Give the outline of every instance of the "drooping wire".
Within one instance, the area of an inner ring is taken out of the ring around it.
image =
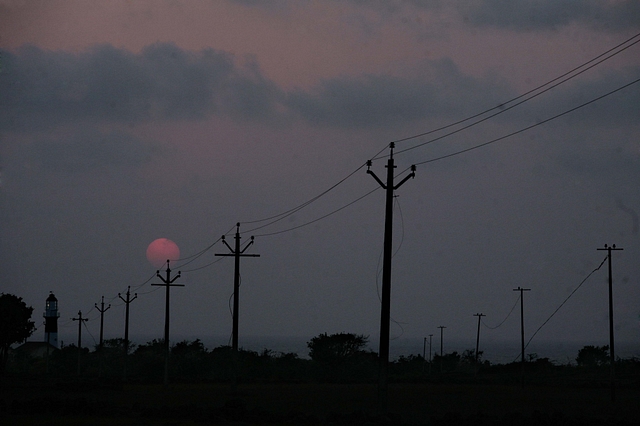
[[[307,226],[324,219],[360,201],[374,192],[381,188],[379,186],[369,191],[363,195],[348,203],[326,214],[315,219],[299,225],[289,228],[282,230],[269,233],[258,234],[254,235],[257,237],[266,236],[271,236],[291,231]]]
[[[639,78],[613,90],[565,111],[531,125],[508,134],[468,148],[420,162],[415,163],[416,166],[425,164],[441,160],[455,156],[483,147],[503,140],[527,131],[573,112],[607,97],[640,82],[640,78]]]
[[[92,339],[94,343],[94,345],[97,345],[96,339],[95,338],[89,329],[86,323],[83,318],[83,321],[81,321],[83,324],[86,331],[88,332]]]
[[[223,257],[221,257],[209,263],[199,267],[187,270],[183,270],[182,272],[191,272],[207,268],[213,265],[214,264],[219,262],[225,258]]]
[[[519,294],[514,304],[509,312],[503,321],[500,322],[497,326],[493,327],[487,325],[481,317],[481,320],[482,324],[487,328],[492,330],[498,328],[503,325],[510,316],[514,310],[517,305],[518,301],[519,301],[521,296]]]
[[[551,319],[566,303],[580,288],[588,279],[593,274],[601,268],[608,258],[609,257],[605,257],[598,267],[591,271],[580,283],[569,295],[556,309],[538,328],[532,335],[529,339],[525,346],[525,350],[529,344],[540,330],[548,323]]]
[[[621,53],[627,49],[640,42],[640,39],[602,59],[600,59],[636,38],[640,37],[640,32],[630,38],[586,62],[545,83],[534,88],[522,94],[496,106],[453,123],[425,132],[393,141],[395,143],[402,142],[435,133],[455,126],[482,116],[497,109],[500,111],[454,131],[448,133],[439,137],[414,146],[395,152],[399,154],[436,141],[460,132],[505,112],[546,92],[576,77],[592,68]],[[509,104],[526,97],[531,94],[533,95],[513,105],[506,107]],[[550,86],[538,93],[533,94],[546,86]],[[553,84],[559,80],[562,80],[559,83]],[[570,75],[579,70],[581,70],[573,75]]]
[[[189,261],[181,264],[176,267],[180,268],[183,267],[189,264],[197,259],[203,255],[212,248],[220,241],[222,237],[220,237],[217,239],[212,243],[208,246],[197,253],[193,255],[184,258],[178,259],[179,260],[177,261],[190,259]],[[222,235],[226,235],[230,233],[236,225],[234,225],[227,231]]]
[[[241,222],[250,224],[262,222],[270,220],[268,223],[251,229],[245,232],[252,232],[267,227],[280,221],[296,213],[319,199],[343,183],[366,165],[361,163],[361,165],[339,181],[318,195],[290,210],[268,218],[258,220]],[[269,234],[261,234],[264,235],[271,235]]]
[[[401,230],[400,241],[395,251],[392,255],[392,259],[399,252],[403,244],[405,236],[405,228],[404,219],[402,211],[400,204],[398,200],[399,196],[395,195],[394,198],[394,203],[398,210],[400,218]]]

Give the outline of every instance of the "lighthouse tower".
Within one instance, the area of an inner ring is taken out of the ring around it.
[[[57,323],[59,315],[57,303],[57,299],[51,291],[50,294],[46,301],[46,309],[44,314],[45,322],[45,342],[49,343],[58,349],[58,330]]]

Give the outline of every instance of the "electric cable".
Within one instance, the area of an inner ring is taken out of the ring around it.
[[[97,346],[97,343],[94,336],[93,335],[90,331],[87,325],[86,324],[86,320],[85,322],[83,318],[82,324],[83,323],[85,330],[88,332],[94,343],[94,346]]]
[[[221,257],[209,263],[199,267],[187,270],[183,270],[182,272],[191,272],[207,268],[208,267],[223,260],[224,258],[225,257]]]
[[[510,316],[514,310],[517,305],[518,301],[519,301],[521,296],[519,294],[514,304],[509,312],[503,321],[500,322],[497,326],[493,327],[488,326],[481,317],[481,320],[482,324],[487,328],[493,330],[498,328],[503,325]]]
[[[580,288],[587,280],[590,276],[601,268],[608,258],[609,257],[605,257],[599,266],[590,272],[580,283],[569,295],[556,309],[542,324],[532,335],[526,344],[525,349],[527,348],[529,344],[540,330],[548,323],[551,319],[566,303]]]
[[[437,161],[455,156],[495,143],[516,135],[522,133],[566,115],[605,98],[624,89],[640,82],[640,78],[639,78],[597,97],[572,108],[531,125],[505,135],[471,147],[420,162],[415,163],[414,165],[421,165]],[[409,169],[408,167],[405,171]]]
[[[292,215],[301,210],[305,207],[311,204],[337,187],[351,177],[367,164],[363,164],[361,165],[339,181],[318,195],[314,197],[302,204],[296,207],[278,215],[272,217],[268,219],[263,219],[258,221],[242,222],[243,223],[249,223],[249,224],[261,222],[267,220],[274,219],[268,223],[251,229],[245,232],[251,232],[267,227],[280,221]],[[271,234],[262,234],[262,236],[269,235],[273,235]]]
[[[360,201],[374,192],[381,188],[377,187],[363,195],[348,203],[326,214],[308,222],[289,228],[282,230],[269,233],[259,234],[254,235],[257,237],[267,236],[271,236],[291,231],[307,226],[324,219]]]
[[[601,58],[636,38],[640,37],[640,32],[630,38],[586,62],[539,86],[496,106],[453,123],[425,132],[396,140],[389,143],[395,143],[402,142],[431,134],[450,128],[486,114],[494,110],[499,109],[500,111],[480,120],[437,138],[396,152],[398,154],[402,153],[447,137],[494,117],[536,97],[570,80],[613,57],[640,42],[640,39],[635,41],[603,59]],[[506,105],[533,93],[549,85],[551,86],[540,92],[531,96],[520,102],[508,107]],[[595,63],[571,76],[568,76],[593,62]],[[564,78],[566,78],[557,84],[550,85]]]

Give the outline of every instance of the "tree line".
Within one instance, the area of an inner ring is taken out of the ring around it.
[[[199,339],[179,341],[170,347],[169,369],[172,382],[296,382],[373,383],[377,381],[378,369],[378,354],[367,349],[368,336],[343,332],[329,335],[325,332],[307,341],[308,358],[301,358],[295,353],[283,353],[270,350],[254,351],[240,349],[236,352],[229,345],[207,349]],[[165,362],[166,348],[163,339],[156,339],[137,346],[120,338],[106,340],[92,350],[71,345],[65,346],[42,357],[35,357],[18,350],[10,351],[10,346],[24,341],[35,331],[35,325],[30,319],[33,308],[27,307],[20,297],[0,293],[0,367],[3,374],[65,378],[77,377],[154,382],[162,381]],[[494,364],[482,360],[482,352],[468,351],[437,354],[429,361],[419,354],[402,356],[389,364],[390,379],[396,381],[463,381],[467,380],[518,381],[522,372],[522,363]],[[594,384],[608,383],[609,346],[586,346],[578,351],[575,364],[558,365],[533,353],[524,365],[531,380],[566,379],[573,380],[578,372],[581,380]],[[616,360],[616,375],[624,381],[637,382],[640,378],[640,359],[633,358]]]

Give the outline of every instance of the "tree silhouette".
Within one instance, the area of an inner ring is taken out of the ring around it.
[[[358,354],[361,353],[368,342],[368,337],[363,335],[358,335],[350,333],[341,333],[329,335],[325,333],[312,338],[307,344],[310,350],[309,355],[312,360],[322,363],[332,365],[338,365],[343,363]]]
[[[30,320],[33,310],[33,308],[26,305],[20,297],[10,294],[1,293],[0,296],[0,374],[4,374],[8,356],[8,352],[12,344],[23,342],[35,331],[35,323]]]
[[[590,368],[597,367],[608,364],[609,362],[609,345],[601,346],[592,346],[588,345],[579,350],[578,355],[576,361],[578,365]]]

